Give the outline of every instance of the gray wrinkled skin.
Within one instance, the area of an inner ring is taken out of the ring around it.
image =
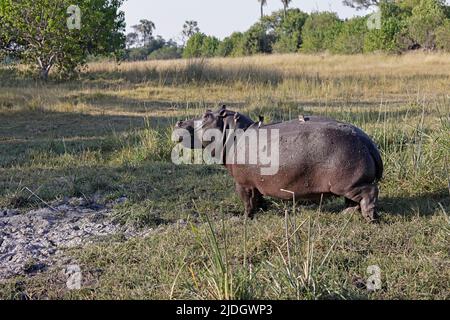
[[[376,209],[378,198],[378,191],[377,182],[382,178],[383,170],[383,163],[379,152],[375,144],[366,133],[353,125],[322,117],[309,116],[296,120],[285,122],[264,125],[261,121],[257,123],[242,115],[222,107],[216,112],[207,111],[201,119],[203,129],[218,129],[225,133],[227,129],[242,128],[246,130],[273,129],[278,129],[280,134],[280,167],[278,173],[272,176],[262,176],[260,173],[261,165],[237,165],[224,162],[226,167],[236,182],[236,190],[245,204],[246,214],[251,217],[259,207],[263,196],[269,196],[282,199],[292,199],[292,194],[282,190],[288,190],[294,193],[296,199],[319,199],[323,196],[343,196],[349,209],[360,209],[364,218],[371,222],[378,219]],[[199,118],[178,122],[176,128],[184,128],[196,135],[189,127]]]

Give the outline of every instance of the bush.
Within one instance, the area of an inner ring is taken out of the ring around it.
[[[249,55],[261,53],[271,53],[273,44],[275,40],[274,34],[268,32],[269,24],[261,22],[258,22],[251,27],[248,31],[244,33],[241,45],[242,45],[242,50],[244,55]]]
[[[306,20],[302,33],[303,43],[301,50],[310,53],[320,52],[333,49],[336,37],[339,35],[342,25],[342,21],[337,17],[336,13],[326,12],[317,13],[317,12],[311,14]]]
[[[274,29],[275,35],[277,40],[273,46],[273,51],[281,53],[297,52],[301,46],[302,42],[302,30],[305,23],[308,17],[308,14],[303,12],[298,9],[291,9],[286,12],[286,16],[284,16],[283,10],[275,14],[274,24]]]
[[[174,46],[170,46],[172,47],[164,47],[159,49],[152,52],[148,57],[149,60],[163,60],[178,59],[182,57],[182,49]]]
[[[239,32],[235,32],[230,36],[225,38],[219,45],[217,53],[220,56],[226,57],[229,56],[239,56],[244,55],[243,44],[243,40],[244,38],[243,33]]]
[[[402,39],[404,36],[402,32],[405,29],[408,16],[408,10],[401,8],[398,4],[388,1],[384,1],[380,3],[381,19],[381,28],[369,30],[365,38],[364,45],[364,52],[384,51],[389,52],[399,52],[402,48],[401,42],[407,42],[407,39]]]
[[[333,50],[334,53],[345,54],[353,54],[362,53],[364,50],[364,44],[366,33],[368,32],[367,23],[367,18],[362,17],[360,18],[354,18],[347,21],[343,24],[341,31],[336,38]]]
[[[183,52],[183,57],[186,58],[190,58],[201,57],[202,55],[203,42],[206,37],[206,35],[202,33],[198,32],[191,36],[187,42]]]
[[[445,22],[441,26],[436,29],[436,48],[439,50],[450,52],[450,20],[446,18]]]
[[[410,38],[421,47],[425,49],[432,49],[436,48],[436,36],[435,32],[438,27],[442,25],[446,17],[443,5],[440,0],[421,0],[418,5],[413,8],[411,17],[408,20],[408,25],[407,27]]]
[[[203,37],[203,41],[201,49],[201,56],[204,57],[212,57],[216,55],[217,55],[219,46],[220,44],[220,40],[213,36],[208,36],[204,38]]]

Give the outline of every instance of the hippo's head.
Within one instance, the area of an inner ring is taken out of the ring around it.
[[[184,146],[191,148],[198,146],[206,147],[211,142],[202,140],[200,136],[200,133],[210,129],[218,129],[223,132],[228,129],[247,129],[250,125],[254,123],[251,119],[236,112],[226,109],[225,104],[216,111],[207,110],[202,116],[201,118],[197,118],[184,121],[178,121],[176,124],[175,129],[184,129],[188,131],[191,137],[190,146]],[[183,138],[180,137],[180,143]]]

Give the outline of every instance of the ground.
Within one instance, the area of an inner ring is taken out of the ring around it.
[[[247,299],[391,299],[450,299],[449,205],[450,97],[450,55],[421,53],[398,56],[378,55],[335,56],[277,55],[244,58],[151,62],[91,64],[75,81],[38,83],[19,71],[0,68],[0,200],[1,224],[0,260],[18,256],[11,245],[21,232],[29,236],[21,239],[26,249],[28,238],[32,244],[56,243],[55,254],[37,255],[12,272],[7,263],[0,264],[0,299],[105,299],[209,299],[224,298]],[[234,192],[233,181],[221,166],[177,166],[171,163],[171,129],[177,120],[198,116],[208,108],[216,108],[223,103],[255,119],[262,113],[266,122],[296,118],[301,114],[325,115],[355,124],[371,135],[380,148],[385,165],[384,179],[380,182],[380,224],[369,224],[357,213],[343,212],[343,199],[334,199],[315,204],[285,202],[271,199],[267,210],[259,212],[253,221],[243,219],[243,206]],[[44,222],[47,232],[64,239],[64,231],[76,235],[80,228],[69,216],[74,213],[83,222],[104,225],[108,233],[91,235],[79,243],[56,242],[39,234],[41,214],[51,220],[69,221],[66,228]],[[82,276],[81,289],[69,290],[67,269],[78,265]],[[371,266],[379,266],[381,285],[378,290],[368,290],[368,280],[374,280]],[[20,221],[18,231],[11,227],[11,221]],[[87,203],[73,205],[73,199]]]

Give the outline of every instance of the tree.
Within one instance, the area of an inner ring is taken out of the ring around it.
[[[355,8],[358,10],[365,9],[369,8],[373,6],[378,6],[380,2],[380,0],[344,0],[343,3],[345,5],[350,7]]]
[[[17,55],[23,63],[35,68],[42,79],[47,79],[50,71],[54,67],[60,76],[67,77],[73,75],[78,67],[86,63],[88,55],[112,54],[119,55],[126,44],[123,32],[125,28],[124,15],[119,9],[124,0],[77,0],[82,16],[80,29],[69,29],[67,23],[67,11],[73,0],[44,0],[40,1],[28,0],[0,0],[1,39],[0,52]]]
[[[339,34],[336,38],[332,50],[333,53],[344,54],[354,54],[363,53],[364,49],[365,36],[368,31],[367,24],[367,18],[363,17],[355,17],[344,22],[344,23]]]
[[[286,13],[278,12],[273,13],[270,17],[265,17],[265,19],[271,20],[272,28],[275,35],[276,41],[273,47],[275,52],[283,53],[294,52],[298,51],[302,43],[302,30],[308,16],[308,14],[303,12],[296,8],[294,9],[289,9]]]
[[[132,26],[132,27],[135,31],[135,33],[139,34],[141,37],[140,43],[145,46],[152,40],[153,36],[153,32],[155,28],[155,24],[151,21],[146,19],[142,19],[139,24]]]
[[[230,36],[225,38],[219,45],[219,47],[217,51],[217,54],[224,57],[229,56],[240,56],[244,55],[243,42],[244,37],[243,33],[239,32],[235,32],[230,35]]]
[[[259,4],[260,2],[260,6],[261,20],[264,16],[264,6],[267,6],[267,0],[258,0]]]
[[[436,29],[436,45],[437,49],[445,51],[450,52],[450,19],[447,19],[441,26]]]
[[[200,57],[202,56],[202,52],[203,42],[206,37],[206,35],[200,32],[197,32],[190,37],[185,46],[183,53],[183,57],[186,58],[193,58]]]
[[[302,47],[303,51],[312,53],[330,50],[334,47],[335,39],[339,34],[342,26],[342,22],[335,13],[327,12],[317,12],[311,14],[306,21],[303,28],[302,33],[303,42]]]
[[[138,44],[139,42],[139,35],[135,32],[131,32],[126,35],[126,46],[127,48],[131,48]]]
[[[292,0],[281,0],[282,3],[284,8],[284,14],[286,17],[286,13],[289,6]]]
[[[446,18],[444,8],[444,3],[440,0],[421,0],[419,4],[412,9],[412,14],[408,21],[408,33],[411,39],[421,47],[425,49],[431,50],[436,48],[436,36],[435,32],[438,27],[442,25]]]
[[[182,35],[183,43],[183,47],[189,39],[195,34],[200,32],[200,28],[198,27],[198,23],[197,21],[189,20],[191,21],[186,21],[183,26]]]

